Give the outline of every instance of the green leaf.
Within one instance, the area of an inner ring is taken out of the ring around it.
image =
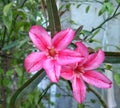
[[[116,73],[114,76],[114,78],[118,86],[120,87],[120,73]]]
[[[0,68],[0,74],[3,74],[4,72],[4,70]]]
[[[98,34],[100,30],[101,29],[97,29],[97,31],[96,29],[92,35],[92,38]]]
[[[114,7],[112,3],[110,2],[109,2],[105,3],[105,4],[108,15],[111,15],[113,13],[114,9]]]
[[[11,28],[13,17],[13,13],[11,9],[9,9],[9,11],[5,13],[6,14],[2,16],[4,24],[7,28],[9,31]]]
[[[98,15],[99,16],[100,16],[106,11],[104,6],[99,10]]]
[[[46,75],[44,71],[42,70],[38,72],[31,78],[25,83],[22,85],[24,86],[22,86],[15,92],[11,98],[10,103],[10,107],[8,108],[18,108],[15,106],[18,106],[18,102],[19,104],[21,99],[22,101],[25,97],[27,95],[33,91],[34,89],[45,76]]]
[[[70,2],[69,4],[66,5],[66,10],[69,11],[71,6]]]
[[[4,6],[3,11],[3,15],[6,16],[8,15],[8,11],[9,13],[11,6],[12,8],[13,2],[10,3]]]
[[[117,3],[120,4],[120,0],[116,0]]]
[[[3,81],[3,85],[7,86],[8,84],[9,86],[9,82],[10,82],[7,78],[4,78]]]
[[[56,97],[61,97],[61,94],[56,94]]]
[[[78,8],[82,5],[80,4],[79,4],[75,7]]]
[[[72,24],[77,25],[74,20],[71,19],[70,21],[69,19],[69,23]]]
[[[96,102],[96,100],[94,99],[92,99],[90,100],[92,104],[95,104]]]
[[[8,70],[6,73],[7,76],[10,76],[14,74],[14,70]]]
[[[53,35],[57,32],[61,30],[60,20],[59,17],[57,8],[56,4],[56,0],[49,0],[45,3],[47,3],[48,14],[49,20],[49,28],[50,30],[52,35]]]
[[[85,108],[85,105],[83,104],[78,104],[77,108]]]
[[[114,7],[112,3],[110,2],[105,2],[103,5],[103,6],[100,10],[98,14],[100,16],[105,12],[107,12],[109,16],[113,13],[114,9]]]
[[[86,30],[82,30],[81,33],[82,34],[85,36],[90,36],[92,33],[90,31]]]
[[[79,39],[79,36],[83,28],[83,26],[81,26],[76,30],[75,35],[75,39]]]
[[[17,46],[18,45],[18,41],[15,41],[9,44],[3,48],[1,49],[4,50],[8,50],[12,48]]]
[[[90,6],[88,5],[85,10],[86,12],[87,14],[90,8]]]
[[[105,69],[110,70],[112,71],[112,67],[113,69],[112,64],[106,63],[105,65]]]

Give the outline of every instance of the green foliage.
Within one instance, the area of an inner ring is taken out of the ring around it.
[[[12,2],[4,6],[3,11],[3,21],[8,30],[10,31],[11,26],[12,24],[13,16],[13,12],[11,8],[12,8],[13,3]]]
[[[77,108],[85,108],[85,105],[83,104],[78,104]]]
[[[117,3],[120,4],[120,0],[116,0]]]
[[[87,6],[85,11],[86,11],[87,14],[90,8],[89,4],[88,6]]]
[[[56,1],[52,0],[54,1],[50,0],[46,2],[48,3],[47,4],[48,8],[47,9],[48,13],[50,13],[52,14],[48,14],[49,20],[49,25],[50,27],[49,28],[53,36],[57,31],[60,31],[61,30],[61,26],[59,17],[57,9]],[[54,7],[54,8],[53,9],[53,7]]]
[[[104,3],[100,11],[99,10],[99,15],[100,17],[103,13],[107,12],[108,16],[112,15],[112,14],[114,10],[114,8],[113,3],[109,2],[104,2]]]
[[[114,76],[114,78],[118,86],[120,87],[120,73],[116,73]]]
[[[105,69],[110,70],[114,69],[112,68],[112,64],[105,63],[107,64],[103,65],[105,66]]]

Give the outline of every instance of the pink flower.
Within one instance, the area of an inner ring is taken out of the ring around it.
[[[61,75],[64,79],[69,80],[71,80],[72,84],[74,98],[80,103],[82,103],[84,101],[86,94],[86,87],[84,81],[99,88],[110,88],[112,83],[107,77],[100,73],[95,70],[94,69],[98,68],[100,64],[104,61],[104,53],[103,51],[99,49],[99,51],[95,53],[89,55],[88,50],[83,43],[79,42],[76,42],[76,44],[77,48],[75,50],[81,54],[81,56],[84,56],[84,61],[76,63],[69,65],[63,66],[61,73]]]
[[[70,44],[73,39],[74,35],[74,31],[73,30],[69,28],[65,30],[63,30],[56,34],[52,40],[50,36],[49,36],[46,30],[40,26],[39,26],[35,25],[37,26],[32,26],[29,32],[29,35],[31,39],[34,44],[40,51],[38,52],[34,52],[29,55],[25,58],[24,64],[26,71],[31,72],[37,71],[41,69],[42,68],[44,68],[48,76],[52,82],[58,82],[60,74],[62,64],[63,65],[64,65],[76,62],[83,60],[83,58],[81,58],[80,54],[74,51],[69,49],[64,49]]]

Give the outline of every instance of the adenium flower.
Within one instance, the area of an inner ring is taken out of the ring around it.
[[[74,37],[74,32],[73,30],[69,28],[65,30],[63,30],[55,34],[55,35],[52,40],[50,36],[47,32],[43,27],[37,25],[30,27],[29,35],[33,43],[39,50],[39,52],[33,52],[25,58],[24,65],[27,72],[34,72],[40,70],[42,68],[44,68],[48,76],[52,82],[58,82],[60,74],[62,64],[63,65],[64,65],[76,62],[83,60],[83,59],[80,55],[80,54],[72,50],[66,48],[70,44]]]
[[[84,56],[84,61],[75,63],[70,65],[63,66],[61,73],[61,75],[64,79],[69,80],[71,80],[72,84],[73,94],[74,98],[80,103],[82,103],[84,101],[86,94],[86,89],[85,82],[95,86],[99,88],[110,88],[112,83],[108,78],[99,72],[95,70],[95,69],[99,67],[99,66],[104,60],[104,52],[100,49],[99,48],[98,52],[97,52],[90,54],[89,55],[88,50],[86,46],[81,42],[76,42],[76,44],[77,48],[75,50],[81,54],[81,56]]]

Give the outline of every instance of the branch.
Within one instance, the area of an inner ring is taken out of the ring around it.
[[[6,34],[7,29],[5,25],[4,28],[4,30],[2,42],[0,49],[2,49],[4,46]]]
[[[120,52],[105,52],[105,61],[103,62],[108,63],[120,63]]]
[[[119,10],[120,5],[118,5],[113,14],[111,17],[109,17],[105,20],[98,26],[95,28],[94,28],[90,31],[91,33],[100,28],[107,22],[114,18],[115,17],[119,15],[120,15],[120,12],[117,13],[118,8]]]
[[[46,94],[49,89],[54,83],[50,83],[43,92],[42,92],[38,101],[38,105],[40,103],[42,99]]]
[[[101,104],[103,107],[104,108],[108,108],[107,104],[105,102],[99,93],[100,92],[98,92],[94,89],[88,85],[87,84],[88,90],[89,90],[96,95],[96,96],[99,100]]]

